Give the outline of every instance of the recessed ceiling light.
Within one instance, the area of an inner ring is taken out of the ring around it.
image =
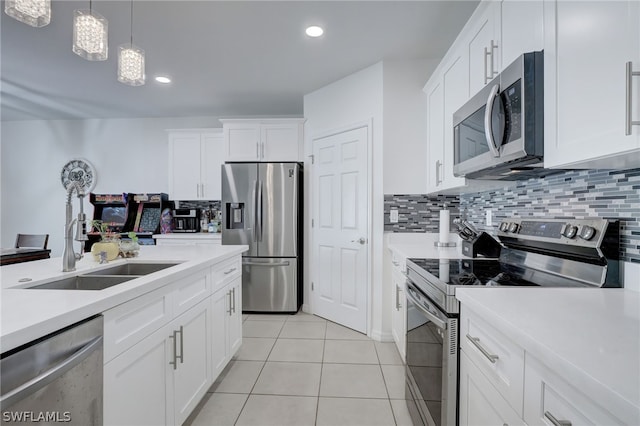
[[[318,37],[322,35],[324,31],[321,27],[317,26],[311,26],[306,29],[306,34],[311,37]]]
[[[171,79],[169,77],[165,76],[156,76],[155,79],[156,82],[163,84],[167,84],[171,83]]]

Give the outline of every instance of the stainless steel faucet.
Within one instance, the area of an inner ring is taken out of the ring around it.
[[[67,197],[66,206],[64,247],[63,256],[63,272],[75,271],[76,267],[76,261],[83,257],[84,247],[85,243],[88,239],[86,231],[86,216],[83,210],[83,199],[85,195],[81,185],[77,181],[72,181],[67,188]],[[72,194],[75,191],[79,200],[80,211],[76,219],[72,219]],[[79,241],[81,245],[79,253],[75,253],[73,247],[73,228],[76,224],[76,230],[75,241]]]

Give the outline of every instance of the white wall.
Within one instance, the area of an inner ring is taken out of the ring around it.
[[[426,139],[426,104],[422,91],[424,83],[435,64],[424,62],[384,62],[376,64],[304,96],[305,134],[305,155],[312,155],[312,140],[318,136],[359,123],[371,121],[373,127],[372,136],[372,186],[371,202],[370,279],[371,284],[370,301],[371,308],[369,330],[370,337],[380,340],[391,340],[391,284],[383,278],[383,255],[384,193],[423,193],[426,188]],[[306,162],[306,175],[305,208],[307,212],[304,229],[310,230],[310,163]],[[310,254],[305,258],[305,307],[309,310],[310,278]],[[306,253],[311,253],[310,235],[305,235]]]
[[[63,234],[66,194],[60,180],[60,172],[64,164],[72,158],[84,158],[93,164],[97,172],[96,193],[147,192],[168,192],[168,144],[165,129],[178,128],[222,127],[216,117],[191,117],[185,118],[30,121],[2,122],[0,149],[1,179],[0,238],[2,247],[13,247],[16,233],[50,233],[49,247],[52,251],[52,257],[61,256],[63,247]],[[86,197],[84,203],[92,218],[92,206]],[[77,198],[74,202],[74,218],[78,211]]]
[[[384,194],[422,194],[426,192],[427,184],[427,146],[426,142],[427,126],[427,98],[422,89],[430,74],[437,65],[439,61],[384,61],[383,100],[384,134]]]

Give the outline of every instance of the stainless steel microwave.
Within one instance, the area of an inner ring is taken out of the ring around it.
[[[544,138],[543,107],[544,100],[543,79],[543,51],[523,54],[514,62],[507,67],[485,87],[453,115],[454,138],[454,175],[475,179],[518,180],[547,175],[559,171],[543,169]]]

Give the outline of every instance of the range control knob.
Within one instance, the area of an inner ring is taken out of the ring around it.
[[[503,232],[507,232],[509,227],[509,224],[506,222],[501,222],[499,229]]]
[[[595,228],[588,226],[584,225],[586,226],[583,226],[579,235],[580,238],[584,240],[589,240],[594,237],[594,236],[596,232]]]
[[[563,233],[563,236],[570,239],[575,237],[578,229],[577,226],[571,225],[567,225]]]
[[[514,223],[510,223],[508,227],[508,231],[512,233],[516,233],[518,231],[519,227],[519,226],[517,223],[513,222]]]

